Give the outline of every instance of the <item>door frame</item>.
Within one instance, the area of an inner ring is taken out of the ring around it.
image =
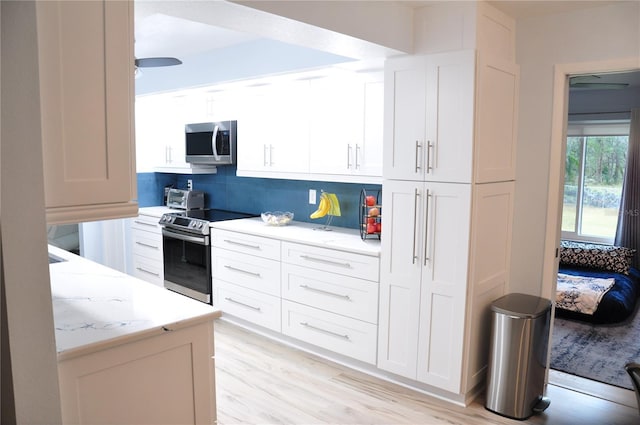
[[[548,192],[542,281],[541,296],[553,300],[556,289],[559,260],[559,248],[560,244],[564,188],[564,167],[566,151],[566,139],[568,118],[569,84],[569,75],[598,73],[640,71],[640,57],[635,57],[602,61],[559,64],[554,65],[553,96],[550,156],[549,161]],[[552,344],[549,342],[547,352],[546,382],[548,384]],[[555,310],[553,307],[548,341],[552,341]]]

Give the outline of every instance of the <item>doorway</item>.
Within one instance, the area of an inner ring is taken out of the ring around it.
[[[601,74],[635,72],[639,75],[638,60],[620,60],[603,62],[565,65],[556,65],[554,80],[553,112],[552,119],[552,140],[550,161],[549,190],[547,217],[547,230],[545,244],[545,256],[543,276],[543,295],[555,300],[556,281],[558,269],[557,254],[556,248],[560,245],[563,212],[564,196],[566,149],[566,141],[569,118],[569,81],[571,76],[596,76],[590,80],[595,82]],[[619,403],[635,407],[636,403],[633,391],[599,383],[591,380],[550,370],[548,382],[557,385]],[[606,117],[611,119],[620,118],[622,110],[610,110],[600,112],[611,112],[616,113]],[[602,115],[602,119],[605,114],[593,114],[587,117],[593,120],[595,115]],[[552,330],[555,319],[555,314],[552,323]],[[551,357],[551,343],[549,348]]]

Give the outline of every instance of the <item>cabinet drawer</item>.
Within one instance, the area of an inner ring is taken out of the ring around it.
[[[378,257],[374,257],[342,251],[286,242],[282,242],[282,261],[288,263],[310,268],[378,282],[379,280],[379,261]]]
[[[132,234],[133,250],[134,255],[138,255],[158,261],[163,261],[163,252],[162,237],[161,235],[145,231],[141,231],[137,229],[134,229]]]
[[[148,258],[137,255],[133,255],[133,276],[154,284],[161,287],[164,287],[164,280],[163,265],[162,261],[153,260]]]
[[[282,333],[306,342],[371,364],[376,364],[377,326],[372,324],[316,309],[285,300],[282,300]]]
[[[212,250],[212,274],[213,278],[242,286],[246,288],[258,291],[280,297],[280,263],[276,261],[214,247]]]
[[[212,229],[211,238],[213,247],[222,248],[236,252],[244,253],[269,259],[276,260],[280,260],[280,241],[272,239],[235,232],[228,231],[217,229]]]
[[[131,228],[150,232],[154,232],[161,235],[161,228],[158,217],[144,215],[140,215],[131,220]]]
[[[281,331],[281,303],[280,298],[237,286],[226,282],[214,280],[214,286],[216,287],[218,302],[219,303],[216,307],[220,308],[224,314],[228,314],[256,324],[263,327],[279,332]]]
[[[378,284],[371,281],[344,276],[305,268],[295,265],[282,263],[282,297],[289,300],[371,323],[377,324],[378,312]]]

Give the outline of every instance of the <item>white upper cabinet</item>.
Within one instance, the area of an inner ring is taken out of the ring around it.
[[[309,90],[309,81],[276,81],[272,83],[248,88],[243,97],[245,108],[238,122],[238,174],[254,171],[272,173],[307,173],[309,166],[309,110],[307,101]]]
[[[48,223],[65,223],[124,217],[137,214],[133,126],[133,2],[119,1],[64,2],[47,1],[36,3],[38,41],[45,195],[46,214]]]
[[[383,96],[383,72],[366,74],[351,73],[311,80],[310,106],[311,110],[310,145],[310,173],[355,176],[382,176]]]
[[[516,64],[496,59],[486,60],[480,55],[477,67],[476,112],[475,141],[475,180],[479,183],[514,180],[516,165],[516,146],[519,92],[519,68]]]
[[[514,64],[480,60],[476,67],[476,53],[473,49],[455,52],[393,59],[387,61],[385,69],[385,95],[387,99],[385,112],[386,134],[384,177],[390,179],[475,183],[513,180],[515,173],[515,143],[517,111],[518,66]]]
[[[202,173],[215,173],[215,167],[193,167],[185,160],[185,124],[211,121],[213,114],[213,106],[209,101],[207,94],[199,91],[180,91],[176,92],[138,96],[136,100],[136,154],[138,159],[137,172],[163,172],[189,174]]]

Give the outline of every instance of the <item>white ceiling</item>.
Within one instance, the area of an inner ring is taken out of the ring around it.
[[[156,0],[151,1],[135,0],[135,53],[138,58],[162,56],[169,56],[181,59],[210,52],[214,54],[216,50],[261,39],[256,35],[227,29],[170,15],[172,9],[165,7],[168,2]],[[549,14],[562,13],[599,6],[621,0],[559,1],[518,1],[490,0],[489,3],[506,13],[518,19]],[[602,75],[598,82],[628,82],[634,87],[640,87],[640,72],[631,75],[617,74]],[[440,0],[403,0],[398,2],[414,8],[418,8],[443,2]],[[197,2],[186,0],[174,3],[179,8],[188,8]]]
[[[182,58],[258,39],[259,37],[251,34],[243,33],[159,13],[154,13],[147,16],[137,18],[135,22],[135,53],[137,58],[161,56],[168,56]]]

